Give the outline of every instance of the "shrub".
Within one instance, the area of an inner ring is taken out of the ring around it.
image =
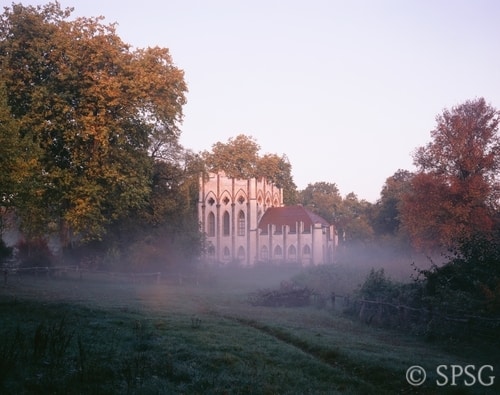
[[[7,246],[2,238],[0,238],[0,264],[8,260],[12,257],[13,249],[14,248],[10,247]]]
[[[22,240],[17,244],[18,252],[18,256],[19,262],[21,267],[44,267],[51,266],[54,261],[54,257],[50,249],[47,244],[46,240],[39,238],[29,240]]]
[[[352,265],[325,264],[307,267],[293,277],[292,281],[300,286],[309,288],[315,292],[321,294],[326,297],[330,296],[332,292],[338,295],[347,295],[354,291],[364,278],[364,271]]]
[[[383,268],[376,270],[372,268],[366,279],[358,292],[361,299],[384,301],[390,302],[399,297],[401,290],[401,284],[395,282],[386,276]]]
[[[463,312],[471,314],[485,313],[490,314],[500,314],[500,243],[498,239],[488,238],[481,235],[477,235],[469,239],[463,241],[454,249],[450,251],[449,262],[440,267],[434,265],[432,269],[421,272],[425,279],[425,296],[429,304],[451,311]]]
[[[497,239],[476,236],[461,242],[450,254],[447,263],[439,267],[435,265],[429,270],[419,270],[420,279],[411,283],[397,283],[386,277],[383,269],[377,270],[372,269],[357,293],[355,301],[346,312],[359,317],[362,321],[394,328],[408,329],[415,333],[424,334],[430,338],[451,339],[469,338],[480,333],[482,338],[496,342],[500,321],[500,244]]]

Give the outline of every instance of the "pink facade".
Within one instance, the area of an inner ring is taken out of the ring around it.
[[[284,206],[282,190],[264,179],[239,180],[227,177],[224,173],[211,173],[207,179],[200,178],[200,186],[198,212],[201,229],[205,236],[205,247],[204,258],[210,262],[226,264],[231,263],[250,265],[257,263],[295,263],[304,265],[311,264],[329,263],[333,262],[336,239],[334,228],[321,218],[300,206]]]

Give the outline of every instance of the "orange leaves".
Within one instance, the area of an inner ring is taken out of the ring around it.
[[[442,115],[437,117],[438,126],[430,133],[434,140],[416,151],[414,158],[419,171],[411,182],[411,190],[404,195],[402,210],[403,222],[416,245],[428,248],[451,245],[459,238],[468,237],[478,232],[487,232],[493,229],[495,210],[491,203],[496,195],[498,186],[495,182],[496,175],[500,169],[500,137],[498,132],[499,112],[488,104],[482,98],[454,107],[451,111],[445,110]]]
[[[183,72],[174,66],[167,48],[152,48],[133,51],[116,33],[115,26],[102,24],[102,17],[69,19],[71,9],[62,11],[58,2],[41,7],[27,7],[16,5],[6,9],[0,21],[0,60],[2,67],[0,82],[4,83],[11,117],[18,121],[20,138],[17,143],[32,142],[26,160],[36,162],[37,199],[30,199],[29,178],[35,171],[30,168],[17,173],[21,185],[26,186],[23,192],[25,212],[49,213],[56,220],[63,218],[71,224],[74,231],[89,238],[102,236],[106,225],[143,205],[150,192],[150,177],[153,162],[149,155],[152,150],[161,151],[161,146],[176,147],[179,135],[178,126],[182,119],[182,106],[185,102],[186,85],[183,79]]]
[[[178,122],[182,121],[182,107],[186,102],[185,93],[187,90],[187,86],[184,81],[184,72],[174,66],[169,50],[165,48],[153,47],[155,48],[139,49],[133,53],[133,60],[131,64],[135,77],[132,83],[138,97],[146,107],[147,110],[155,113],[159,121],[166,123],[173,126],[173,121]]]
[[[253,137],[240,134],[234,138],[230,138],[227,143],[217,142],[212,147],[212,152],[205,152],[204,155],[206,163],[211,171],[224,171],[228,176],[241,179],[251,178],[257,176],[256,171],[259,158],[258,154],[260,147]]]
[[[451,111],[445,110],[442,115],[437,117],[437,128],[430,133],[434,140],[426,146],[419,148],[415,156],[415,164],[425,171],[441,172],[450,176],[464,179],[474,174],[489,174],[500,169],[500,138],[498,134],[499,114],[497,110],[486,104],[485,100],[481,98],[474,101],[468,101],[461,105],[454,107]]]

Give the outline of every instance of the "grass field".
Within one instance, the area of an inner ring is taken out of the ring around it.
[[[289,279],[295,272],[262,268],[258,270],[242,269],[220,269],[207,272],[197,282],[149,281],[134,283],[126,279],[112,279],[102,275],[53,279],[42,277],[11,278],[0,287],[0,394],[345,394],[491,394],[500,393],[498,382],[486,387],[477,382],[470,387],[471,376],[458,377],[455,385],[438,386],[445,379],[435,371],[439,365],[474,365],[476,370],[484,364],[492,365],[495,372],[485,371],[483,381],[500,369],[498,349],[446,342],[433,343],[405,334],[370,327],[347,318],[328,307],[321,309],[315,307],[287,308],[255,307],[248,303],[249,293],[260,288],[279,286],[281,280]],[[421,365],[427,372],[427,381],[421,386],[413,387],[406,381],[406,370],[413,365]]]

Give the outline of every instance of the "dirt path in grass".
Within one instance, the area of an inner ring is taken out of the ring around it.
[[[375,385],[381,390],[386,389],[390,393],[396,388],[400,387],[402,383],[402,375],[392,370],[374,365],[368,367],[365,363],[363,366],[351,360],[340,352],[332,348],[324,348],[297,337],[282,329],[266,325],[255,320],[226,315],[221,315],[220,317],[254,329],[290,346],[295,348],[321,362],[341,371],[347,376],[353,376],[366,382]],[[411,394],[435,394],[434,390],[425,387],[415,388],[405,386],[404,391],[400,393]]]

